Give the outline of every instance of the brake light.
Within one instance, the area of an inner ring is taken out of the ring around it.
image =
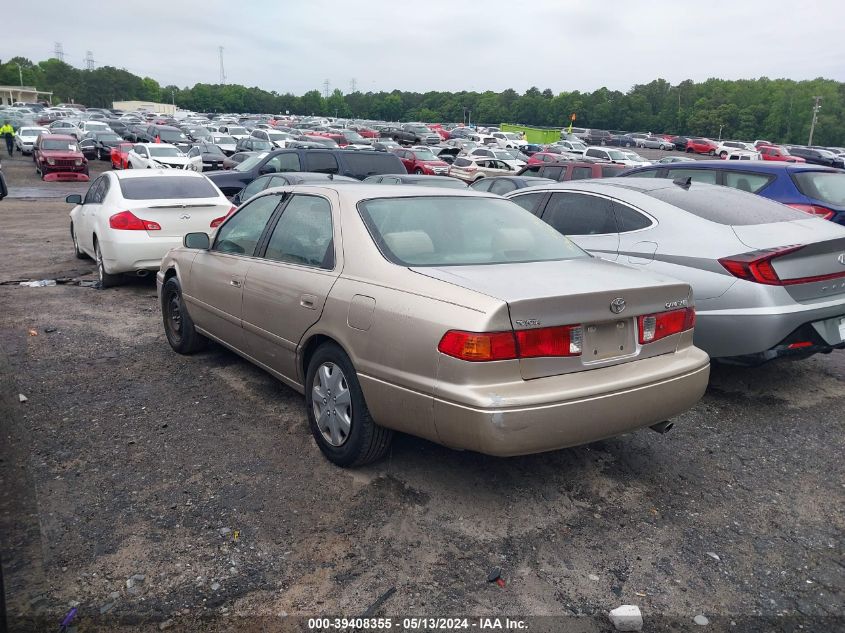
[[[232,206],[226,215],[213,219],[210,224],[210,228],[216,228],[220,226],[225,220],[237,210],[238,207]]]
[[[437,349],[442,353],[463,360],[476,362],[483,361],[508,360],[517,358],[516,340],[513,332],[476,333],[452,330],[443,335]]]
[[[579,324],[517,331],[481,333],[450,330],[443,337],[438,346],[439,352],[463,360],[477,362],[543,357],[568,357],[580,355],[583,335],[583,328]]]
[[[638,329],[639,344],[645,344],[657,341],[668,336],[692,329],[695,324],[695,308],[689,307],[671,311],[637,317]]]
[[[143,230],[152,231],[161,230],[161,226],[157,222],[140,219],[130,211],[126,210],[113,215],[109,219],[109,224],[110,228],[120,230]]]
[[[819,205],[805,204],[795,204],[787,204],[792,208],[826,220],[830,219],[835,215],[835,211]]]
[[[516,331],[519,354],[520,358],[545,357],[578,356],[582,352],[583,329],[580,325],[570,325],[566,326],[552,327],[525,330]]]
[[[798,245],[758,251],[742,254],[719,260],[720,264],[734,276],[744,280],[767,285],[786,286],[845,278],[845,272],[839,272],[822,275],[785,279],[781,279],[774,268],[772,260],[797,251],[804,246]]]

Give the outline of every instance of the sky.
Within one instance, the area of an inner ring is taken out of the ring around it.
[[[0,55],[3,60],[19,54],[36,62],[53,56],[54,42],[61,42],[67,63],[84,68],[86,52],[90,50],[97,65],[110,65],[181,87],[220,82],[218,47],[222,46],[227,82],[298,95],[312,89],[323,91],[325,80],[343,92],[384,90],[439,91],[526,89],[533,86],[554,91],[592,91],[603,86],[623,91],[661,76],[674,84],[687,79],[789,78],[799,80],[820,77],[845,81],[845,0],[454,0],[356,0],[243,0],[239,3],[215,0],[180,0],[169,9],[103,0],[75,0],[70,4],[48,0],[36,3],[12,2],[2,10],[5,25],[24,23],[38,27],[4,29]],[[49,19],[53,4],[61,19]]]

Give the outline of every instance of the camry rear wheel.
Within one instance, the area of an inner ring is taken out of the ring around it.
[[[335,343],[325,343],[316,350],[308,364],[305,389],[307,411],[311,431],[319,448],[328,459],[339,466],[357,466],[377,460],[387,452],[394,432],[376,424],[369,413],[354,367],[345,352]]]
[[[161,296],[163,321],[166,336],[172,349],[181,354],[190,354],[204,349],[208,343],[208,339],[197,331],[184,303],[181,292],[181,286],[179,281],[176,277],[172,277],[164,283]]]
[[[123,276],[119,274],[112,274],[105,271],[103,259],[99,243],[95,240],[94,244],[95,260],[97,268],[98,279],[100,286],[102,289],[118,285],[123,281]]]

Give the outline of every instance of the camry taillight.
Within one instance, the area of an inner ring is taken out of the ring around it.
[[[819,205],[805,204],[796,204],[787,204],[792,208],[826,220],[830,219],[835,215],[835,211]]]
[[[143,230],[152,231],[161,230],[161,226],[157,222],[140,219],[130,211],[126,210],[113,215],[109,219],[109,224],[110,228],[120,230]]]
[[[845,278],[845,271],[821,275],[794,278],[782,279],[774,268],[773,260],[795,252],[805,247],[798,245],[763,250],[751,252],[720,259],[720,264],[734,276],[744,280],[767,285],[784,286],[816,282]]]
[[[645,344],[655,342],[668,336],[692,329],[695,324],[695,308],[689,307],[671,311],[639,316],[637,319],[639,344]]]
[[[210,228],[216,228],[220,226],[230,215],[236,211],[237,207],[232,206],[226,215],[213,219],[210,224]]]
[[[439,352],[463,360],[477,362],[543,357],[564,357],[580,355],[583,335],[583,328],[579,325],[569,325],[528,330],[482,333],[451,330],[444,334],[438,346]]]

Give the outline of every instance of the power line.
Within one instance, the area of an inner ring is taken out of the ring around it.
[[[814,131],[817,121],[817,116],[820,109],[820,101],[822,100],[822,96],[814,96],[813,99],[814,99],[813,114],[810,131],[809,135],[808,146],[812,146]]]
[[[93,70],[95,67],[95,62],[92,51],[86,51],[85,63],[88,70]]]
[[[54,57],[58,59],[64,63],[65,54],[63,48],[63,44],[60,42],[55,42],[54,49]]]
[[[218,47],[219,57],[219,63],[220,81],[221,85],[226,83],[226,76],[224,67],[223,54],[224,49],[222,45]]]

